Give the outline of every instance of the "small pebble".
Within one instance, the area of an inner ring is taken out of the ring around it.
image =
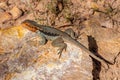
[[[14,7],[10,10],[10,14],[11,14],[13,19],[15,19],[19,18],[22,14],[23,13],[19,8],[15,6],[16,7]]]
[[[13,18],[12,17],[8,12],[1,12],[0,15],[0,23],[6,22],[7,21]]]
[[[0,8],[0,13],[3,12],[4,12],[4,10]]]
[[[6,10],[8,7],[9,6],[5,3],[7,2],[1,2],[0,4],[0,8]]]

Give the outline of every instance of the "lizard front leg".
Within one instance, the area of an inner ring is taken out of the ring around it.
[[[62,52],[65,48],[65,51],[67,47],[67,43],[66,45],[61,37],[56,38],[54,41],[53,39],[52,46],[57,47],[59,47],[58,51],[59,57],[60,58],[62,54]]]
[[[43,33],[38,30],[35,32],[40,36],[41,40],[40,41],[40,45],[45,45],[47,42],[47,40]]]

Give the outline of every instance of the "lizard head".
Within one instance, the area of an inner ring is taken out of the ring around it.
[[[36,26],[35,27],[36,22],[31,20],[26,20],[22,22],[21,25],[25,28],[31,31],[36,32],[34,31],[38,30]]]

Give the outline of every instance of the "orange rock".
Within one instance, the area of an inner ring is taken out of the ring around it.
[[[2,23],[11,19],[12,19],[12,16],[7,12],[2,12],[4,13],[0,13],[0,23]]]
[[[11,80],[11,79],[14,75],[16,73],[9,73],[5,76],[5,80]]]
[[[10,10],[11,16],[12,14],[13,19],[16,19],[22,15],[22,11],[17,7],[16,6],[11,9],[13,10]]]
[[[0,54],[3,54],[4,50],[3,48],[0,48]]]
[[[9,6],[5,3],[7,2],[1,2],[0,4],[0,8],[5,9]]]
[[[0,2],[4,2],[8,0],[0,0]]]

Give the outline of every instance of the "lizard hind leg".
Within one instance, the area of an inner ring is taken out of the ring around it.
[[[74,39],[78,38],[77,37],[77,34],[72,30],[74,29],[69,28],[64,31]]]
[[[59,49],[58,48],[59,59],[61,57],[63,49],[64,50],[66,50],[67,46],[67,44],[63,42],[65,41],[60,37],[56,38],[54,41],[53,39],[52,46],[54,47],[58,47]]]

